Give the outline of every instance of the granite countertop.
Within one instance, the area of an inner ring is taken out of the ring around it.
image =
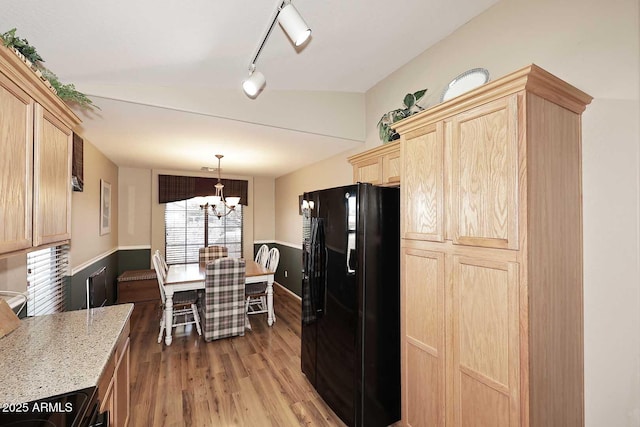
[[[6,337],[0,339],[0,405],[23,403],[85,388],[96,386],[123,329],[133,310],[133,304],[122,304],[87,310],[72,311],[23,319],[20,326]]]

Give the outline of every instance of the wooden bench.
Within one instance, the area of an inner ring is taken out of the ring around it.
[[[151,269],[147,270],[134,270],[126,271],[120,275],[117,279],[118,295],[117,299],[118,303],[140,302],[147,301],[160,301],[159,287],[157,282],[155,270]]]

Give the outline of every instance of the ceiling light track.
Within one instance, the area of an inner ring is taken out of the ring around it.
[[[260,71],[256,71],[256,63],[277,21],[279,23],[295,47],[303,45],[309,38],[311,34],[311,30],[290,1],[285,0],[280,2],[268,28],[254,56],[249,65],[249,75],[242,85],[245,92],[250,98],[256,98],[266,84],[266,79]]]

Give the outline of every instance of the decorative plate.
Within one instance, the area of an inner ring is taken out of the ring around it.
[[[484,84],[489,81],[489,71],[483,68],[475,68],[466,71],[456,77],[450,82],[442,93],[440,101],[443,102],[455,97]]]

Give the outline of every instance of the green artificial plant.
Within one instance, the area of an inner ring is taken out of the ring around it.
[[[392,124],[425,109],[417,103],[424,97],[424,96],[428,89],[423,89],[413,93],[406,94],[403,100],[404,108],[396,109],[385,113],[381,118],[378,123],[379,136],[384,144],[399,138],[399,134],[392,128]]]
[[[0,35],[4,46],[15,50],[28,60],[32,69],[41,73],[43,77],[47,80],[56,91],[57,94],[64,102],[76,104],[83,108],[99,108],[84,94],[78,91],[73,84],[63,84],[54,73],[43,65],[44,60],[36,50],[26,39],[22,39],[16,35],[16,27]]]

